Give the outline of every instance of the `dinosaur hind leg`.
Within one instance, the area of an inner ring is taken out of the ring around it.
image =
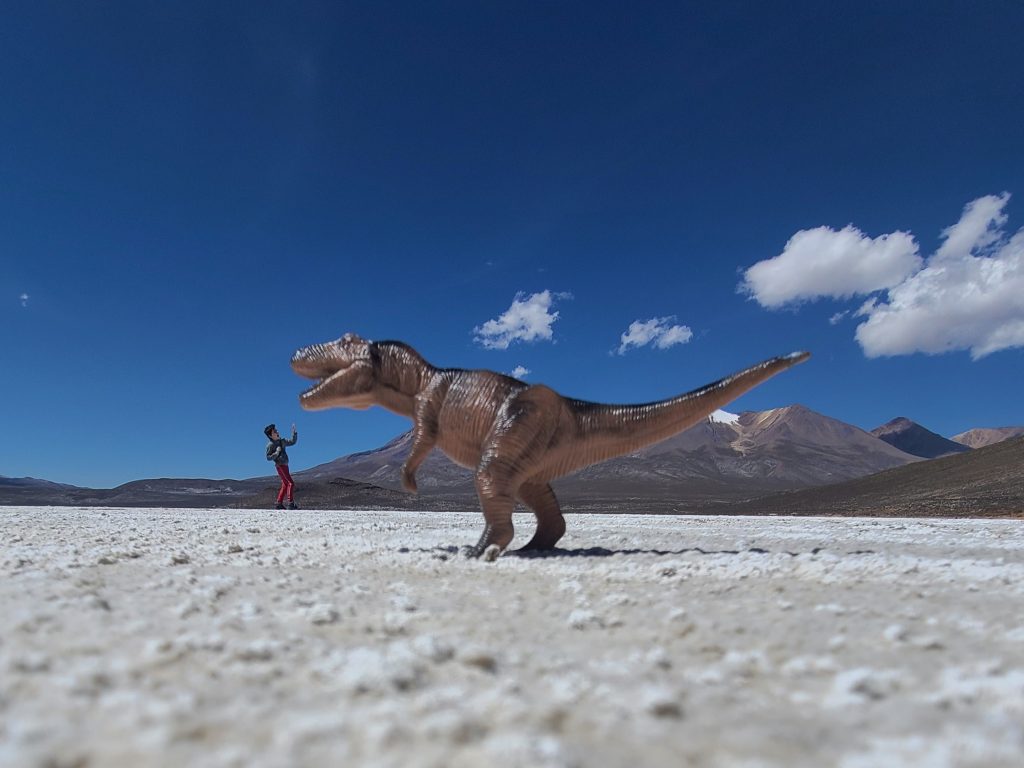
[[[542,386],[532,386],[521,392],[509,401],[503,409],[493,435],[484,448],[476,474],[476,486],[485,520],[485,529],[478,544],[469,551],[470,556],[479,556],[496,544],[500,553],[511,543],[514,534],[512,515],[521,487],[526,478],[536,474],[538,461],[543,455],[557,426],[561,399],[554,391]]]
[[[465,553],[469,557],[481,557],[490,546],[497,545],[499,554],[507,548],[514,537],[513,514],[515,503],[514,489],[516,485],[514,479],[515,472],[509,461],[498,458],[495,453],[491,454],[488,461],[482,462],[476,473],[476,487],[484,519],[484,529],[479,540],[475,546],[467,548]]]
[[[515,499],[509,494],[498,492],[492,483],[478,477],[477,488],[485,523],[484,529],[477,544],[467,548],[465,554],[469,557],[480,557],[491,545],[497,545],[499,554],[507,548],[514,536],[512,517],[515,503]]]
[[[518,499],[533,511],[537,520],[537,529],[531,540],[520,551],[553,549],[555,545],[564,534],[566,529],[566,524],[553,490],[548,483],[525,483],[519,488]]]

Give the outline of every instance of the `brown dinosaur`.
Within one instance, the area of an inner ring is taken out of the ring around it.
[[[401,471],[403,487],[416,492],[415,471],[435,446],[458,464],[475,470],[475,482],[485,521],[483,534],[468,555],[496,557],[513,541],[513,510],[518,500],[533,511],[537,521],[536,533],[523,549],[552,549],[565,532],[565,523],[550,481],[601,461],[630,453],[683,431],[766,379],[809,358],[805,351],[771,359],[688,393],[662,401],[633,405],[605,405],[563,397],[547,386],[528,384],[511,377],[486,370],[441,369],[430,364],[410,346],[396,341],[369,342],[351,333],[335,341],[306,347],[294,353],[290,364],[295,372],[318,383],[300,395],[300,405],[310,411],[342,406],[361,410],[376,404],[414,420],[413,445]]]

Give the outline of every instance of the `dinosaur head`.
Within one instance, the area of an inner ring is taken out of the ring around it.
[[[301,406],[307,410],[320,410],[333,407],[365,409],[375,404],[375,372],[373,343],[354,334],[347,333],[341,338],[331,342],[305,347],[296,351],[291,358],[292,369],[299,375],[317,382],[314,386],[302,393],[299,398]]]

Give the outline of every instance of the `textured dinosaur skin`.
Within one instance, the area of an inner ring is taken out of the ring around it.
[[[536,533],[523,549],[552,549],[565,532],[565,523],[550,481],[612,457],[624,455],[683,431],[766,379],[809,358],[809,353],[801,352],[768,360],[686,394],[656,402],[634,405],[607,405],[565,398],[546,386],[528,384],[508,376],[485,370],[441,369],[431,365],[409,345],[394,341],[371,342],[350,333],[335,341],[302,348],[294,353],[290,364],[297,374],[318,382],[299,396],[301,406],[310,411],[342,406],[362,410],[375,404],[414,420],[412,449],[401,471],[402,484],[408,491],[416,491],[415,471],[435,446],[456,463],[475,471],[475,482],[485,521],[483,534],[468,555],[495,557],[508,547],[513,538],[513,510],[518,500],[534,512],[537,522]]]

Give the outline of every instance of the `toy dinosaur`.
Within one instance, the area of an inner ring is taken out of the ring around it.
[[[295,373],[318,382],[299,396],[301,406],[309,411],[338,407],[362,409],[377,405],[414,420],[412,448],[400,472],[404,488],[416,492],[416,470],[435,446],[457,464],[475,470],[475,483],[486,524],[479,540],[466,554],[494,558],[513,542],[513,509],[518,500],[533,511],[537,521],[536,533],[522,549],[552,549],[565,532],[565,522],[550,482],[587,466],[628,453],[681,432],[770,377],[807,359],[810,353],[800,352],[768,360],[686,394],[653,403],[630,405],[606,405],[563,397],[547,386],[530,384],[493,371],[434,367],[408,345],[397,341],[369,341],[350,333],[333,342],[309,346],[296,351],[290,363]]]

